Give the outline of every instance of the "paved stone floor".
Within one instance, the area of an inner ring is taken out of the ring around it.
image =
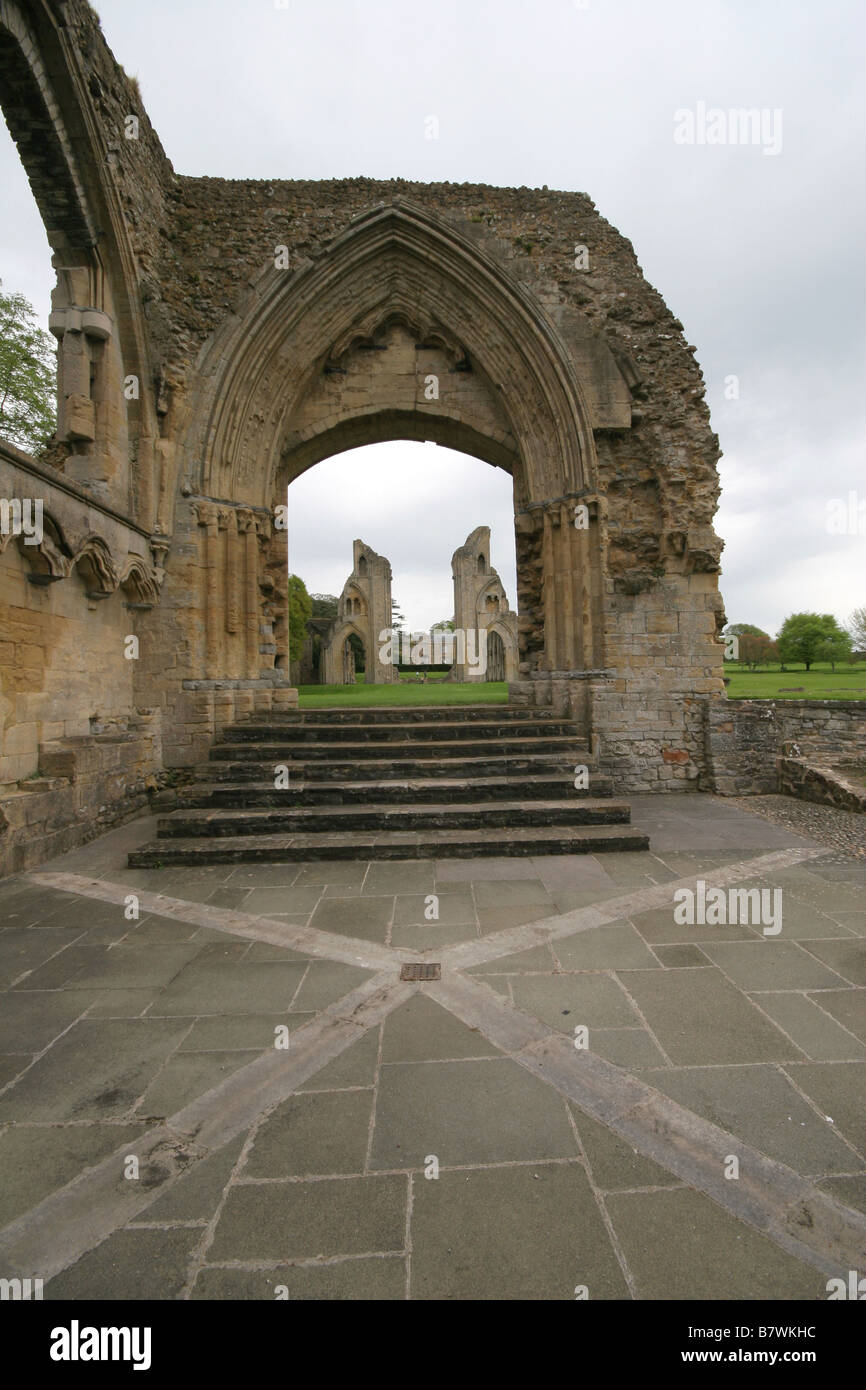
[[[572,1299],[583,1290],[592,1299],[825,1299],[827,1280],[866,1265],[866,865],[715,797],[634,798],[633,823],[651,833],[651,853],[519,859],[127,870],[126,851],[153,836],[153,821],[139,820],[0,887],[0,1277],[43,1277],[46,1298],[205,1299]],[[700,880],[710,887],[781,889],[781,931],[769,935],[760,923],[678,925],[673,893]],[[401,982],[400,965],[418,959],[442,963],[440,982]]]

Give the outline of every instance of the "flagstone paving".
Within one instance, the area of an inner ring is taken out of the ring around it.
[[[651,834],[651,852],[539,858],[127,870],[127,850],[153,837],[152,821],[135,822],[0,888],[0,1277],[46,1277],[45,1298],[106,1299],[825,1299],[827,1279],[866,1265],[866,865],[716,797],[634,798],[632,823]],[[765,936],[759,923],[681,925],[674,920],[674,889],[697,881],[782,890],[782,932]],[[401,984],[399,966],[416,957],[441,962],[442,983]]]

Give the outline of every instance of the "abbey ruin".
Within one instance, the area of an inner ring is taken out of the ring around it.
[[[130,80],[111,54],[86,0],[0,0],[0,79],[3,107],[48,234],[57,280],[50,323],[59,351],[57,436],[40,460],[0,443],[0,498],[41,503],[39,543],[8,526],[0,538],[0,864],[5,871],[28,866],[155,802],[167,784],[203,760],[220,729],[246,715],[291,710],[298,700],[288,672],[285,501],[291,482],[331,454],[384,439],[430,441],[469,453],[512,476],[517,555],[516,619],[506,608],[479,531],[455,557],[466,605],[454,622],[488,626],[513,706],[552,711],[572,721],[619,792],[713,787],[710,737],[724,719],[719,571],[717,440],[710,427],[703,377],[679,321],[643,276],[632,246],[581,193],[373,179],[232,181],[176,174]],[[343,599],[341,632],[390,618],[385,575],[356,548],[356,571]],[[338,636],[327,656],[329,677],[342,681],[345,645]],[[503,639],[514,626],[516,653]]]
[[[400,661],[420,670],[435,664],[449,667],[448,679],[460,681],[513,680],[517,669],[517,617],[509,607],[499,575],[490,564],[490,528],[477,527],[452,557],[454,617],[451,628],[428,634],[407,632],[393,626],[390,563],[359,539],[353,543],[354,566],[337,601],[337,613],[332,619],[312,618],[307,624],[308,633],[300,659],[292,665],[292,678],[303,684],[355,684],[358,656],[362,658],[365,683],[390,684],[397,680]],[[478,659],[483,646],[483,660]]]

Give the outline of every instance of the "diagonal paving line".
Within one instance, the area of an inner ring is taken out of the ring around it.
[[[192,1165],[205,1159],[294,1092],[306,1080],[359,1039],[414,993],[418,986],[396,982],[390,970],[367,981],[292,1034],[286,1052],[273,1047],[149,1131],[126,1144],[0,1230],[0,1269],[5,1277],[40,1277],[46,1282],[103,1241],[169,1189]],[[138,1158],[141,1177],[138,1181],[124,1178],[124,1161],[132,1150]]]
[[[39,885],[122,906],[132,890],[145,910],[167,918],[195,924],[228,934],[287,948],[306,951],[312,955],[375,970],[393,969],[395,960],[410,962],[417,956],[405,948],[386,947],[382,944],[349,937],[313,928],[283,923],[274,919],[130,888],[104,880],[63,873],[31,873],[27,879]]]
[[[789,1253],[831,1276],[866,1264],[866,1216],[834,1200],[785,1165],[766,1156],[598,1055],[575,1049],[572,1040],[515,1007],[483,983],[472,978],[450,976],[439,982],[421,985],[423,991],[467,1025],[476,1028],[501,1051],[625,1140],[629,1145],[713,1199],[729,1213],[760,1231]],[[740,1159],[739,1179],[724,1178],[724,1159],[732,1153]]]
[[[141,906],[160,915],[381,972],[292,1035],[291,1065],[270,1050],[136,1141],[134,1147],[159,1175],[144,1190],[119,1177],[126,1151],[119,1150],[0,1232],[0,1262],[12,1265],[9,1275],[51,1277],[133,1218],[187,1170],[264,1114],[419,988],[397,983],[392,972],[402,962],[418,959],[419,953],[282,923],[271,919],[143,891],[137,893]],[[494,1045],[661,1164],[796,1255],[829,1272],[862,1265],[866,1220],[825,1196],[785,1166],[768,1159],[601,1058],[583,1053],[577,1070],[570,1041],[514,1007],[477,980],[451,977],[424,989],[458,1017],[478,1028]],[[695,874],[585,908],[456,945],[438,953],[447,970],[459,970],[669,904],[674,890],[695,884]],[[761,856],[707,872],[705,883],[720,887],[822,855],[822,850],[787,850]],[[33,873],[28,880],[101,901],[125,903],[129,887],[70,874]],[[721,1177],[722,1157],[733,1148],[749,1162],[748,1180],[736,1186]]]
[[[439,956],[444,969],[464,970],[500,957],[557,940],[646,911],[670,905],[673,893],[679,888],[693,888],[698,877],[709,886],[724,887],[747,878],[786,868],[826,853],[823,849],[789,849],[738,862],[713,870],[660,884],[650,889],[644,888],[600,903],[497,932],[445,948]]]

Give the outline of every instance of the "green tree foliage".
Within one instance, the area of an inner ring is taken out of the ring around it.
[[[296,660],[300,658],[307,633],[307,623],[312,615],[312,600],[302,579],[298,576],[291,574],[288,581],[288,606],[289,652],[290,660]]]
[[[866,652],[866,606],[854,610],[849,620],[849,626],[848,630],[855,648],[861,652]]]
[[[835,665],[837,661],[843,661],[850,656],[852,647],[851,635],[842,629],[838,634],[830,636],[821,644],[818,650],[818,659],[822,661],[829,661],[831,665],[831,670],[835,671]]]
[[[777,645],[766,633],[755,630],[738,635],[738,659],[750,669],[754,670],[760,665],[779,659]]]
[[[315,593],[310,595],[312,610],[311,616],[315,618],[332,618],[337,617],[339,600],[336,595]]]
[[[804,612],[790,615],[784,622],[778,636],[777,643],[780,656],[783,662],[803,662],[808,672],[815,660],[829,660],[833,663],[844,658],[851,647],[851,638],[832,615]]]
[[[39,326],[32,305],[20,293],[3,294],[0,281],[0,436],[22,449],[35,452],[43,448],[56,428],[56,353],[53,338]]]
[[[755,625],[747,623],[737,623],[735,624],[729,624],[725,629],[725,634],[734,635],[739,637],[748,636],[754,636],[769,639],[769,635],[761,629]]]

